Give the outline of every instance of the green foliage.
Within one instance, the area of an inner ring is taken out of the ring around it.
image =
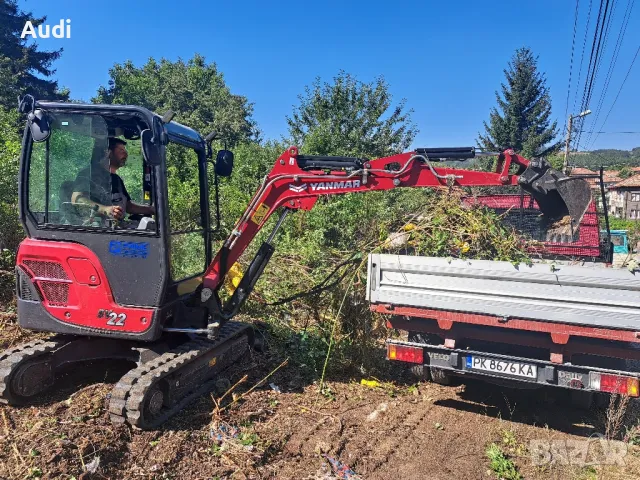
[[[57,81],[46,79],[56,73],[52,68],[52,63],[60,57],[62,49],[55,51],[42,51],[28,41],[30,37],[22,39],[21,34],[27,20],[31,20],[33,25],[37,26],[45,21],[46,17],[37,18],[30,12],[21,11],[16,0],[0,0],[0,56],[0,106],[7,108],[16,108],[18,96],[29,93],[40,99],[68,99],[69,90],[58,90]]]
[[[299,105],[295,107],[292,116],[287,118],[291,137],[307,154],[361,156],[372,158],[377,158],[401,152],[408,148],[417,133],[416,127],[411,123],[410,112],[404,112],[405,100],[392,108],[392,97],[388,85],[381,76],[371,83],[364,83],[342,70],[333,80],[333,83],[322,83],[318,77],[310,87],[306,86],[304,95],[299,95]]]
[[[551,100],[544,75],[538,71],[537,60],[530,49],[524,47],[517,49],[508,65],[508,69],[504,71],[507,83],[502,85],[500,93],[496,90],[496,100],[501,113],[495,108],[491,109],[489,124],[484,122],[485,135],[478,135],[478,145],[487,150],[500,151],[511,148],[526,157],[530,157],[557,150],[561,143],[553,141],[558,135],[557,122],[550,123],[551,109]]]
[[[495,473],[497,478],[503,480],[520,480],[522,477],[513,461],[507,457],[500,446],[495,443],[491,443],[487,448],[485,454],[490,461],[490,469]]]
[[[640,147],[636,147],[631,150],[606,149],[594,150],[587,152],[572,153],[569,159],[569,164],[597,170],[601,165],[610,169],[619,168],[624,168],[628,169],[634,166],[640,166]]]
[[[634,175],[634,173],[628,166],[624,166],[619,170],[618,175],[620,178],[625,179],[630,177]]]
[[[274,165],[277,158],[286,150],[287,146],[278,142],[270,141],[265,143],[249,142],[244,142],[234,147],[235,162],[233,174],[230,178],[220,178],[220,199],[222,222],[222,230],[227,233],[229,232],[246,208],[261,182]]]
[[[255,122],[252,118],[253,106],[245,97],[231,93],[215,63],[208,64],[203,56],[197,54],[186,62],[181,59],[175,62],[164,59],[157,61],[151,57],[142,67],[137,67],[130,61],[115,65],[109,70],[110,78],[108,85],[99,87],[96,97],[91,100],[96,103],[119,104],[132,104],[146,107],[160,114],[172,109],[176,114],[176,121],[194,128],[205,135],[214,130],[220,133],[229,146],[257,138],[258,133]]]
[[[552,168],[560,172],[562,171],[564,164],[564,156],[559,154],[555,154],[557,155],[553,155],[546,157],[547,161],[551,164]]]
[[[625,230],[630,231],[637,230],[640,226],[640,222],[637,220],[627,220],[613,217],[609,217],[609,225],[611,230]]]
[[[0,215],[0,252],[4,252],[0,258],[0,268],[7,268],[7,264],[13,264],[14,255],[18,245],[24,236],[19,220],[17,201],[18,169],[20,146],[20,139],[17,133],[18,116],[16,110],[7,110],[0,106],[0,173]]]
[[[640,241],[640,221],[636,220],[627,220],[613,217],[609,217],[609,224],[610,230],[626,230],[627,234],[628,242],[632,249],[635,249],[636,244]],[[601,227],[604,228],[602,224],[604,221],[601,222]]]
[[[89,167],[94,143],[93,139],[85,133],[54,129],[48,141],[50,155],[49,190],[49,211],[59,211],[60,205],[59,188],[64,181],[74,181],[78,173],[85,168]],[[45,170],[47,142],[33,144],[29,175],[29,207],[34,212],[44,212],[46,201],[46,181]],[[106,136],[106,126],[103,134]]]

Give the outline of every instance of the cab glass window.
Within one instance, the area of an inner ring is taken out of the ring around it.
[[[112,207],[118,205],[126,212],[127,202],[131,201],[141,204],[149,204],[151,195],[143,189],[145,173],[139,140],[117,140],[113,129],[111,139],[107,123],[101,115],[95,115],[49,113],[52,134],[45,142],[33,143],[28,174],[28,208],[37,223],[41,225],[94,228],[155,230],[155,222],[150,218],[143,221],[139,214],[114,219]],[[118,144],[126,153],[125,163],[112,173],[109,147]]]
[[[196,151],[188,147],[171,142],[166,149],[169,218],[170,236],[170,268],[172,279],[178,281],[198,275],[203,273],[206,265],[205,232],[202,226],[202,209],[200,198],[198,155]]]

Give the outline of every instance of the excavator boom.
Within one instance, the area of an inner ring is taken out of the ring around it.
[[[582,179],[573,180],[556,171],[543,159],[530,161],[509,150],[500,153],[493,172],[476,171],[432,166],[441,160],[462,160],[475,157],[475,149],[471,147],[417,149],[413,151],[373,160],[357,158],[301,155],[296,147],[291,147],[280,156],[252,199],[231,233],[205,272],[200,297],[201,304],[208,310],[211,321],[205,331],[210,338],[215,338],[219,328],[234,317],[249,296],[275,249],[272,241],[285,216],[292,210],[311,210],[320,196],[372,191],[389,190],[402,187],[427,188],[445,188],[481,186],[520,186],[536,200],[545,219],[548,230],[555,234],[575,233],[591,201],[589,185]],[[223,306],[218,293],[226,275],[273,213],[282,206],[283,212],[268,240],[262,244],[230,299]],[[510,173],[515,165],[517,173]]]
[[[552,224],[569,215],[574,229],[578,226],[591,200],[591,195],[588,184],[583,179],[568,182],[570,178],[552,169],[546,161],[538,160],[531,162],[509,149],[499,154],[494,172],[488,172],[432,166],[441,160],[462,160],[475,157],[473,147],[420,149],[414,151],[372,160],[344,157],[329,157],[300,155],[296,147],[291,147],[279,157],[270,173],[266,177],[221,249],[205,273],[204,289],[217,290],[230,266],[238,259],[271,215],[280,207],[292,210],[310,210],[320,196],[360,192],[387,190],[404,187],[441,188],[490,186],[520,186],[534,197],[548,223]],[[517,166],[517,173],[510,173],[512,166]]]

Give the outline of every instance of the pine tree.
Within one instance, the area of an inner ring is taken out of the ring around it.
[[[496,98],[501,114],[496,107],[491,110],[489,124],[484,122],[485,135],[479,134],[477,141],[480,147],[488,150],[499,151],[510,148],[526,157],[547,155],[557,150],[562,140],[554,141],[558,135],[557,122],[550,123],[551,107],[551,100],[544,75],[537,70],[537,59],[529,48],[523,47],[516,51],[504,72],[507,83],[501,85],[502,95],[496,90]]]
[[[21,35],[26,22],[31,19],[33,25],[37,26],[46,21],[46,17],[34,18],[31,12],[24,12],[19,9],[16,0],[0,0],[0,105],[14,109],[17,105],[17,99],[19,95],[30,93],[38,99],[68,99],[68,91],[59,91],[57,81],[46,79],[56,73],[51,67],[54,61],[60,57],[62,49],[54,51],[40,51],[35,43],[31,42],[29,37],[22,39]]]

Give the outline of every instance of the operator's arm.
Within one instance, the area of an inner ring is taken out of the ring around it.
[[[120,206],[109,206],[103,205],[98,202],[91,200],[89,195],[84,192],[74,191],[71,197],[71,202],[77,204],[84,204],[90,206],[98,205],[98,209],[97,213],[101,215],[107,216],[111,216],[118,219],[123,217],[124,213]]]
[[[129,199],[127,202],[126,209],[127,213],[132,214],[139,214],[149,216],[153,215],[155,213],[155,209],[151,206],[138,204],[134,202]]]
[[[120,178],[120,184],[123,195],[127,198],[126,209],[127,214],[137,214],[149,216],[154,215],[155,211],[154,207],[152,206],[143,205],[133,202],[130,195],[127,190],[124,183]]]

